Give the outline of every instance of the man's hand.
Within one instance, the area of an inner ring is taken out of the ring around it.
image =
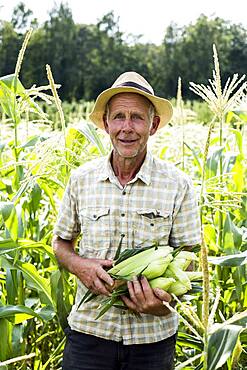
[[[121,297],[126,306],[132,310],[136,312],[155,315],[156,316],[164,316],[170,313],[169,309],[163,305],[162,301],[171,302],[171,295],[159,288],[152,289],[149,284],[148,280],[143,276],[139,281],[136,277],[132,282],[128,282],[128,287],[130,298],[123,296]]]
[[[55,235],[53,239],[53,248],[57,259],[60,264],[70,272],[78,277],[84,285],[94,293],[97,294],[110,295],[111,286],[113,286],[114,282],[110,275],[105,271],[104,267],[112,267],[112,261],[103,259],[88,259],[80,257],[74,250],[75,246],[75,240],[65,240],[60,237]]]
[[[75,274],[86,287],[96,294],[100,294],[109,296],[111,291],[110,287],[114,285],[114,281],[110,276],[105,270],[104,267],[112,267],[112,261],[110,260],[92,258],[88,259],[85,259],[78,256],[74,265],[73,268]]]

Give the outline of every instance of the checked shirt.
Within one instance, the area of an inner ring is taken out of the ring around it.
[[[113,259],[122,236],[122,250],[141,246],[149,241],[158,240],[160,245],[168,245],[175,247],[183,245],[190,246],[200,243],[200,225],[197,201],[191,181],[187,175],[172,164],[155,158],[149,151],[136,177],[123,187],[119,182],[112,169],[109,156],[90,161],[73,172],[66,188],[55,227],[54,233],[64,239],[71,240],[80,236],[79,249],[79,255],[85,258],[92,258]],[[102,296],[82,305],[78,306],[87,289],[79,280],[74,305],[68,319],[70,327],[74,330],[117,341],[121,341],[125,344],[135,344],[156,342],[171,336],[177,331],[178,321],[177,314],[171,313],[164,317],[158,317],[143,313],[139,318],[125,310],[113,307],[99,319],[94,320],[99,311],[98,307],[102,301]]]

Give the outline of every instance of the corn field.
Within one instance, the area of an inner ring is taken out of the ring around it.
[[[32,31],[28,31],[12,75],[0,77],[0,296],[0,370],[60,370],[65,339],[63,330],[67,325],[67,316],[72,306],[76,288],[74,277],[58,266],[51,247],[52,232],[60,202],[71,171],[83,163],[96,157],[106,155],[111,149],[108,137],[89,123],[87,119],[92,103],[81,103],[80,114],[71,121],[66,121],[59,95],[59,85],[54,82],[51,68],[46,66],[48,85],[26,89],[20,81],[21,64]],[[182,95],[182,83],[179,78],[173,120],[171,124],[151,138],[150,149],[156,156],[174,163],[191,176],[197,191],[201,217],[203,242],[198,254],[200,262],[196,268],[203,273],[203,282],[197,291],[177,300],[176,309],[180,318],[176,349],[176,370],[247,369],[247,223],[246,158],[247,88],[245,76],[234,75],[223,85],[220,74],[220,66],[215,45],[213,49],[214,65],[213,75],[206,86],[195,83],[190,84],[191,90],[207,104],[213,119],[205,125],[198,122],[196,113],[186,107]],[[56,107],[59,125],[55,124],[43,109],[44,105]]]

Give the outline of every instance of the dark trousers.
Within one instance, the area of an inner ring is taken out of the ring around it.
[[[67,340],[64,351],[63,364],[63,370],[173,370],[174,355],[176,339],[176,335],[164,340],[158,342],[147,344],[125,345],[121,342],[117,342],[74,331],[68,328],[66,330]]]

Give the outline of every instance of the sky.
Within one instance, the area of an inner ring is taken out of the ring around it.
[[[72,11],[74,22],[84,24],[94,24],[107,13],[113,10],[116,18],[119,17],[119,25],[120,31],[126,34],[143,35],[140,41],[145,42],[152,42],[158,44],[162,42],[165,32],[167,26],[172,22],[182,26],[194,23],[201,14],[211,17],[218,16],[233,23],[241,24],[247,28],[246,4],[246,0],[222,1],[224,0],[207,0],[203,1],[197,0],[173,0],[169,1],[163,0],[103,0],[67,0],[68,5]],[[62,1],[44,0],[23,0],[26,6],[33,11],[33,15],[41,23],[49,18],[48,14],[53,7],[54,3],[58,4]],[[8,0],[0,0],[0,19],[5,20],[10,20],[13,9],[20,1]]]

